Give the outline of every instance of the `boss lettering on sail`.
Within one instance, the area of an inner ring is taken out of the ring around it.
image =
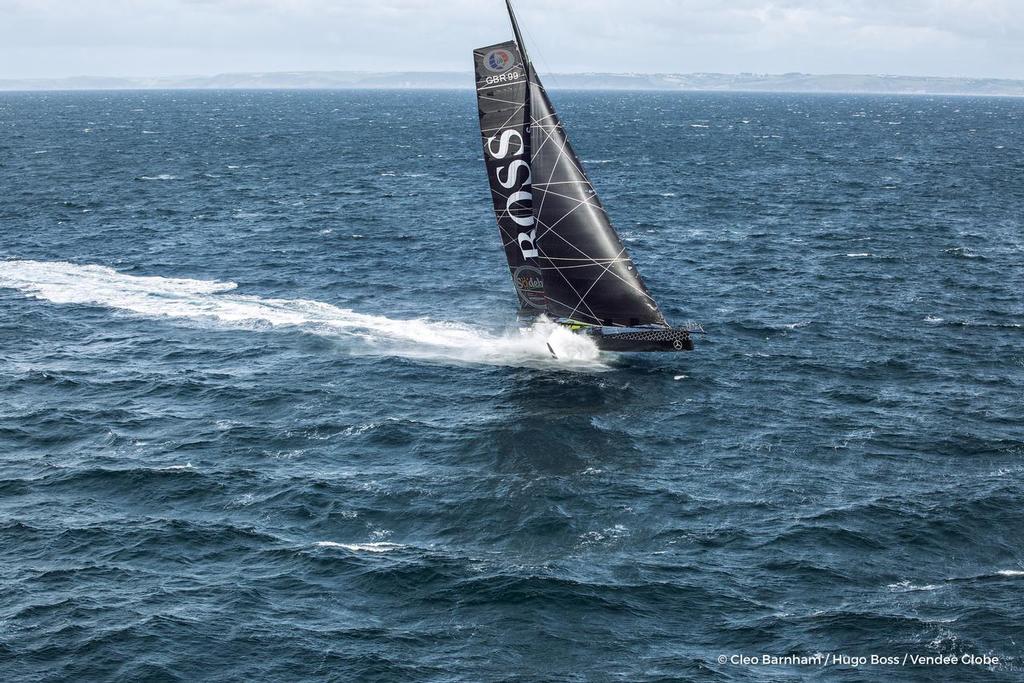
[[[496,167],[496,180],[501,187],[509,191],[505,206],[506,212],[514,223],[524,229],[519,233],[517,240],[524,259],[538,257],[539,253],[535,246],[536,236],[535,218],[532,209],[532,192],[531,188],[532,174],[530,165],[527,161],[514,157],[522,157],[526,151],[526,145],[522,135],[518,130],[509,129],[487,140],[486,147],[489,155],[496,160],[512,159],[509,164]]]

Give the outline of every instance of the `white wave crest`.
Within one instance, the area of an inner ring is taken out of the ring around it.
[[[344,549],[350,552],[360,552],[383,553],[405,548],[405,545],[387,542],[377,542],[357,544],[347,544],[328,541],[315,542],[315,547]]]
[[[437,361],[523,366],[555,364],[583,369],[603,369],[598,350],[592,341],[544,320],[529,328],[499,334],[461,323],[421,319],[405,320],[362,314],[318,301],[263,298],[232,293],[238,286],[232,282],[127,275],[104,266],[22,260],[0,261],[0,287],[17,290],[33,297],[59,304],[92,304],[154,318],[170,318],[228,327],[262,330],[268,327],[296,327],[312,333],[358,342],[351,351],[355,353],[390,355]],[[557,358],[553,358],[548,345],[556,352]]]
[[[190,462],[185,464],[172,465],[164,467],[156,468],[156,471],[184,471],[193,470],[194,467]]]
[[[902,593],[907,592],[927,592],[939,589],[941,586],[937,584],[916,585],[907,580],[905,580],[900,582],[888,585],[887,588],[890,592]]]

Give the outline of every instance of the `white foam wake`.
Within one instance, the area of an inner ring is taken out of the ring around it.
[[[551,323],[541,322],[526,330],[498,334],[465,324],[422,319],[400,320],[359,313],[317,301],[261,298],[233,293],[236,283],[174,278],[132,276],[103,266],[17,260],[0,262],[0,287],[14,289],[36,298],[60,304],[93,304],[149,317],[164,317],[238,328],[297,327],[318,334],[358,341],[353,352],[378,353],[431,360],[508,365],[560,364],[584,368],[604,368],[598,359],[598,351],[592,342]],[[559,359],[552,358],[548,344],[554,349]]]

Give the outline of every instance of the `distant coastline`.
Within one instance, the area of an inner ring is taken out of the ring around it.
[[[883,75],[741,74],[696,73],[690,74],[576,73],[548,75],[546,80],[552,89],[751,92],[844,93],[910,95],[959,95],[1024,97],[1024,80]],[[231,89],[472,89],[473,78],[469,72],[394,72],[312,71],[304,72],[242,73],[207,76],[179,76],[144,78],[79,77],[52,79],[0,79],[0,91],[46,91],[198,89],[202,90]]]

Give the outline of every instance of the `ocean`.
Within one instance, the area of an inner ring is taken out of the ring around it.
[[[704,324],[693,353],[615,356],[547,326],[521,331],[491,209],[472,91],[0,93],[0,670],[3,681],[699,681],[1024,681],[1024,99],[828,95],[580,92],[554,90],[552,97],[615,223],[667,318]],[[819,659],[763,664],[761,658],[786,656]]]

